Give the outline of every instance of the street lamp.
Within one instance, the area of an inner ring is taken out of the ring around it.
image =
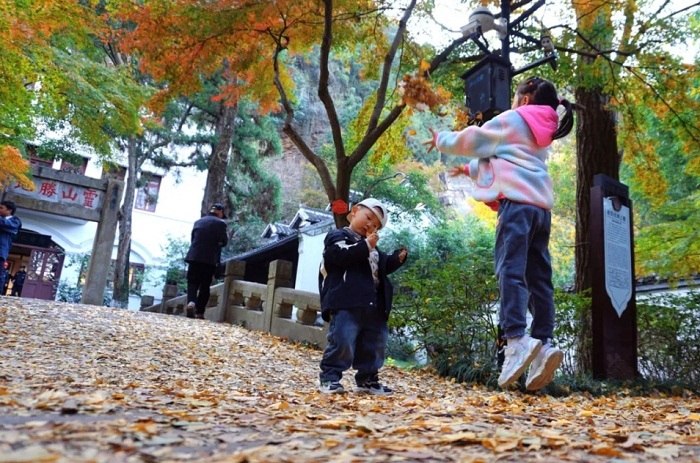
[[[368,189],[364,193],[362,199],[365,199],[371,196],[371,193],[375,186],[384,181],[399,177],[402,177],[404,182],[408,176],[406,174],[400,171],[398,171],[393,174],[389,176],[379,179],[370,185]]]
[[[545,0],[539,0],[529,9],[510,23],[511,0],[502,0],[501,5],[501,12],[495,16],[487,7],[476,8],[469,16],[469,22],[460,28],[463,35],[471,39],[485,55],[481,60],[461,76],[465,83],[466,105],[473,120],[480,114],[480,123],[485,122],[503,111],[510,109],[511,86],[513,77],[548,62],[556,70],[556,55],[551,37],[543,35],[539,40],[521,31],[523,22],[545,4]],[[510,59],[511,47],[510,41],[513,36],[544,50],[544,57],[519,69],[513,69]],[[499,53],[492,52],[483,40],[483,34],[491,30],[497,31],[502,46]]]

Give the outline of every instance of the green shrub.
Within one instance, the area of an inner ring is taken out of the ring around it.
[[[555,322],[553,344],[564,352],[564,359],[559,371],[572,377],[578,375],[576,358],[580,329],[580,325],[583,313],[589,309],[591,302],[590,297],[586,294],[578,294],[557,289],[554,294],[555,314]]]
[[[387,343],[386,350],[386,357],[401,362],[416,363],[416,348],[412,342],[411,342],[403,336],[398,336],[392,333],[390,333]]]
[[[394,277],[395,286],[398,290],[394,300],[394,309],[390,321],[394,336],[402,338],[424,354],[431,366],[441,375],[454,377],[461,381],[490,382],[496,366],[497,305],[498,288],[493,268],[493,232],[483,227],[476,221],[460,222],[443,222],[427,231],[422,240],[413,235],[398,235],[398,243],[409,240],[409,260],[402,270]]]
[[[694,385],[700,384],[700,291],[694,290],[684,294],[662,294],[637,298],[638,348],[639,370],[643,377],[651,381],[676,382]]]

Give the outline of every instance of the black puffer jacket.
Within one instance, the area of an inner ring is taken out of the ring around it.
[[[400,250],[396,250],[393,254],[387,255],[376,248],[379,253],[378,271],[379,269],[379,285],[376,290],[369,260],[370,251],[365,239],[346,228],[330,231],[324,241],[324,251],[319,273],[319,288],[321,299],[322,316],[325,321],[330,321],[330,315],[333,310],[375,307],[385,312],[387,320],[392,307],[393,287],[387,275],[397,270],[402,264],[398,257]]]
[[[185,258],[186,263],[195,262],[215,266],[220,263],[221,250],[228,242],[227,228],[226,223],[213,213],[210,213],[195,222],[191,235],[191,244]]]

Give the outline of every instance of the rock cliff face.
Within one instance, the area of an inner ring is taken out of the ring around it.
[[[439,194],[440,201],[443,206],[456,209],[458,215],[465,215],[469,213],[471,209],[468,201],[472,187],[472,181],[465,176],[450,177],[445,171],[438,176],[443,187],[443,189]]]
[[[299,152],[290,140],[282,133],[283,149],[281,156],[268,159],[265,162],[265,166],[270,172],[274,172],[280,180],[282,191],[282,222],[286,222],[292,218],[296,212],[301,201],[303,186],[303,180],[311,167],[309,163]]]
[[[323,208],[328,201],[316,171],[285,135],[281,133],[283,144],[283,150],[281,156],[266,160],[265,166],[270,172],[274,172],[280,179],[282,188],[282,207],[283,217],[281,221],[285,222],[291,219],[297,211],[300,204],[304,202],[307,206]],[[440,174],[439,178],[442,188],[438,195],[442,204],[446,207],[455,208],[459,214],[466,214],[471,210],[467,201],[472,187],[471,180],[464,176],[451,178],[445,172]]]

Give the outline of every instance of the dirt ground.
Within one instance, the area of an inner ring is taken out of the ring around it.
[[[180,317],[56,302],[0,297],[0,463],[17,462],[424,462],[602,462],[700,462],[700,398],[689,393],[681,397],[591,396],[575,394],[557,399],[540,393],[492,390],[456,384],[424,372],[411,372],[389,367],[382,370],[382,380],[397,391],[393,396],[377,397],[353,392],[329,396],[316,392],[320,352],[239,327]],[[342,379],[346,389],[352,391],[352,373]]]

